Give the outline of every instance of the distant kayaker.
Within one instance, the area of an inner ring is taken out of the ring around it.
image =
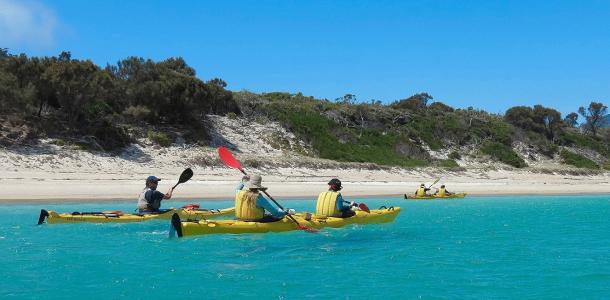
[[[316,215],[320,216],[333,217],[338,217],[345,218],[350,217],[355,215],[355,211],[350,210],[352,209],[350,208],[357,205],[353,202],[349,202],[343,199],[342,195],[339,191],[343,188],[340,180],[336,178],[332,178],[328,183],[329,187],[328,191],[320,193],[317,200],[316,209]]]
[[[417,190],[416,189],[415,196],[419,197],[423,197],[428,196],[430,195],[426,193],[431,190],[429,189],[431,188],[426,188],[424,183],[423,182]]]
[[[171,187],[168,192],[164,194],[156,190],[160,179],[155,176],[149,176],[146,180],[146,185],[139,197],[138,204],[138,209],[140,213],[149,212],[159,212],[162,200],[171,198],[173,190]]]
[[[443,197],[452,195],[453,193],[450,192],[446,190],[445,185],[441,185],[440,188],[437,189],[434,195],[438,196],[439,197]]]
[[[279,221],[287,214],[293,214],[296,212],[292,209],[282,210],[271,204],[260,192],[265,190],[268,188],[262,186],[262,177],[259,175],[254,175],[250,177],[244,176],[236,188],[235,205],[236,210],[235,213],[237,219],[244,221],[269,222]],[[245,184],[248,189],[243,189]],[[269,212],[270,214],[264,213]]]

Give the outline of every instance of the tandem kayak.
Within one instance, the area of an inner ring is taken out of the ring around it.
[[[279,221],[265,223],[234,220],[211,220],[189,221],[181,221],[179,214],[174,214],[172,218],[170,232],[170,237],[179,236],[177,237],[213,234],[237,234],[256,233],[279,232],[298,230],[296,224],[287,217]],[[364,211],[356,211],[356,215],[348,218],[326,217],[317,217],[313,214],[308,220],[304,214],[296,214],[292,216],[303,226],[316,229],[320,229],[326,227],[342,227],[351,224],[365,224],[384,223],[393,221],[400,212],[400,207],[381,207],[380,209],[372,210],[368,213]]]
[[[458,193],[442,197],[436,196],[430,195],[432,196],[426,196],[420,197],[413,195],[409,195],[405,194],[403,198],[410,200],[425,200],[444,199],[450,199],[463,198],[468,194],[464,193]]]
[[[195,219],[210,218],[224,216],[229,216],[235,212],[235,207],[221,209],[187,209],[183,208],[166,210],[159,213],[145,213],[139,214],[123,213],[119,211],[89,212],[58,213],[54,211],[41,210],[38,222],[38,226],[46,221],[49,224],[79,223],[83,222],[96,223],[123,223],[140,222],[159,219],[163,219],[167,220],[171,218],[173,214],[177,214],[181,217],[187,219]]]

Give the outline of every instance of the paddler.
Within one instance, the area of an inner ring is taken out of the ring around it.
[[[286,214],[295,214],[295,210],[291,209],[282,210],[272,205],[260,192],[265,190],[268,188],[262,186],[262,177],[259,175],[254,175],[250,177],[244,176],[236,188],[235,205],[236,210],[235,213],[237,219],[243,221],[268,222],[273,222],[281,220]],[[243,189],[245,185],[248,189]]]
[[[332,178],[328,183],[329,186],[328,191],[320,193],[317,200],[316,209],[316,215],[320,216],[331,217],[336,217],[347,218],[355,215],[355,211],[350,208],[357,205],[353,202],[349,202],[343,199],[342,195],[339,191],[343,188],[340,180],[336,178]]]
[[[417,190],[416,189],[415,196],[418,197],[425,197],[430,195],[426,193],[431,190],[429,189],[431,188],[426,188],[424,183],[423,182]]]
[[[440,188],[437,189],[434,195],[435,195],[439,197],[444,197],[453,195],[454,194],[446,190],[445,185],[441,185]]]
[[[170,188],[166,195],[161,192],[157,191],[158,182],[161,180],[155,176],[149,176],[146,180],[144,189],[141,193],[139,197],[138,204],[138,209],[140,213],[160,212],[161,201],[166,199],[170,199],[174,188]]]

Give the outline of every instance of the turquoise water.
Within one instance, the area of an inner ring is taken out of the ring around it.
[[[371,226],[355,226],[338,229],[327,229],[318,234],[301,232],[255,235],[222,235],[177,239],[168,239],[168,220],[131,224],[88,224],[35,226],[41,205],[0,205],[0,299],[113,299],[117,298],[140,299],[380,299],[610,299],[610,196],[534,196],[528,197],[481,197],[441,201],[407,201],[396,198],[386,200],[374,199],[361,200],[372,208],[384,204],[401,206],[403,210],[394,223]],[[123,203],[45,205],[45,208],[61,211],[119,209],[130,210],[134,205]],[[310,210],[314,203],[310,201],[284,201],[285,206]],[[229,206],[230,202],[204,202],[203,206],[217,208]],[[165,204],[178,207],[184,203],[171,202]]]

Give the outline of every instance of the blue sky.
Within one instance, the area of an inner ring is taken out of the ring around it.
[[[0,0],[0,47],[8,47],[12,53],[24,52],[29,55],[56,55],[63,50],[71,51],[75,58],[91,58],[96,64],[104,65],[132,55],[158,60],[182,55],[204,81],[217,76],[224,79],[232,90],[300,92],[320,98],[334,99],[347,93],[355,94],[360,102],[375,99],[388,103],[421,92],[428,92],[437,100],[458,108],[471,106],[500,114],[512,106],[541,104],[559,109],[564,115],[595,100],[610,105],[610,1],[306,1],[68,1]]]

